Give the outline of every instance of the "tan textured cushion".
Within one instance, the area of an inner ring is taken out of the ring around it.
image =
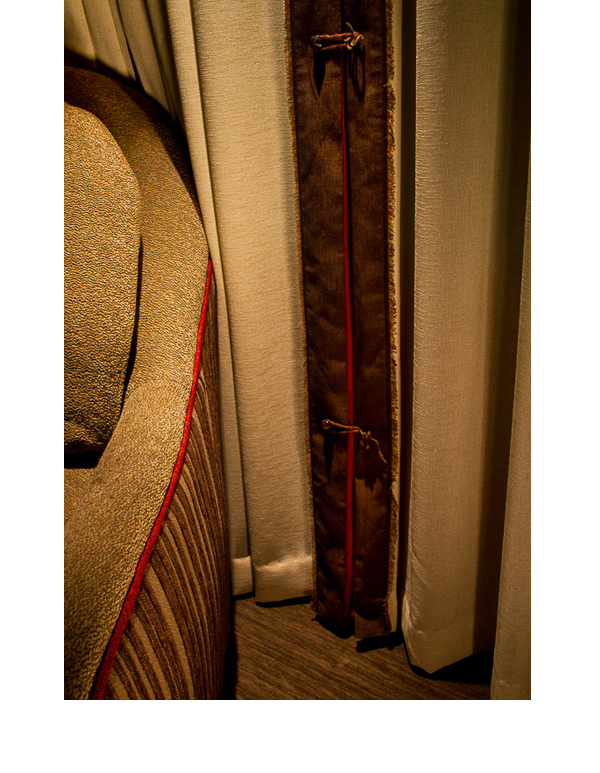
[[[113,137],[96,117],[84,110],[65,104],[65,256],[64,260],[65,306],[64,351],[65,362],[64,433],[65,451],[101,451],[110,439],[120,415],[135,322],[140,238],[140,196],[135,176]]]

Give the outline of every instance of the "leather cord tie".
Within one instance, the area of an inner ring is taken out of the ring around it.
[[[351,24],[346,21],[346,26],[349,31],[345,33],[339,33],[330,35],[326,34],[320,35],[318,34],[311,37],[310,42],[314,50],[319,51],[335,48],[345,48],[350,51],[353,51],[357,44],[364,40],[363,36],[352,28]]]
[[[387,462],[382,453],[379,442],[372,436],[370,431],[357,426],[340,424],[325,418],[322,422],[322,427],[324,431],[329,431],[344,434],[355,434],[359,435],[359,441],[362,447],[368,448],[371,442],[375,444],[379,456],[383,464],[387,466]]]

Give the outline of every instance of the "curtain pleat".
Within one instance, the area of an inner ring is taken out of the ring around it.
[[[110,71],[124,78],[135,78],[135,72],[128,48],[116,0],[65,0],[65,46],[66,50],[79,56],[84,60],[97,65],[97,69],[106,68]]]
[[[65,0],[64,11],[64,39],[65,51],[90,62],[96,62],[96,51],[84,9],[83,0]]]
[[[313,538],[307,436],[303,307],[301,302],[299,252],[296,217],[297,197],[294,169],[292,135],[286,88],[285,31],[283,3],[240,3],[194,2],[192,7],[206,137],[228,315],[234,370],[244,487],[256,600],[273,601],[309,594],[312,589]]]
[[[175,119],[180,120],[178,106],[179,101],[172,54],[169,42],[170,37],[163,3],[150,0],[117,0],[118,7],[123,27],[135,66],[137,78],[145,93],[169,111]]]
[[[403,438],[410,450],[410,465],[406,581],[403,600],[402,625],[411,662],[430,673],[477,652],[494,648],[511,432],[522,264],[529,142],[528,4],[512,0],[417,0],[413,30],[403,29],[403,39],[414,33],[415,47],[414,244],[413,283],[412,384],[402,384],[411,399],[412,428]]]
[[[522,284],[516,381],[506,509],[498,608],[498,623],[496,633],[491,691],[491,699],[528,700],[531,696],[531,615],[530,611],[531,587],[531,389],[531,208],[529,188],[527,203],[526,227]]]

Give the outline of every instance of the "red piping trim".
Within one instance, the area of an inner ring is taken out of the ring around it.
[[[342,48],[341,87],[342,147],[343,161],[343,207],[344,253],[345,298],[346,316],[346,364],[347,386],[347,423],[354,425],[354,374],[353,351],[352,306],[350,276],[350,212],[349,189],[349,172],[345,82],[346,78],[346,51]],[[349,619],[351,612],[352,578],[354,543],[354,434],[349,432],[348,437],[346,481],[346,527],[344,605],[344,617]]]
[[[90,696],[90,700],[101,700],[103,696],[124,630],[129,620],[139,593],[144,575],[170,505],[184,461],[190,432],[191,420],[200,365],[200,360],[212,271],[212,264],[209,259],[205,291],[197,339],[197,343],[192,382],[192,387],[185,420],[184,431],[177,460],[172,474],[171,481],[160,511],[151,532],[137,567],[133,580],[126,597],[123,606],[100,667]]]

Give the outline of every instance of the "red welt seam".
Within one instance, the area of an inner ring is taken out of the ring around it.
[[[350,219],[348,146],[346,112],[346,51],[342,49],[341,86],[342,150],[343,158],[343,213],[344,247],[345,300],[346,314],[346,364],[347,386],[347,421],[349,425],[354,425],[354,374],[353,351],[352,310],[350,275]],[[344,603],[344,617],[349,619],[351,608],[352,576],[353,566],[354,536],[354,434],[348,433],[346,484],[346,535],[345,558]]]
[[[201,353],[212,271],[212,264],[209,259],[205,291],[197,340],[197,344],[190,397],[186,414],[183,436],[178,456],[168,490],[139,562],[132,582],[100,667],[90,696],[90,700],[102,700],[115,659],[122,635],[129,620],[142,584],[143,577],[159,535],[163,522],[169,509],[172,497],[184,462],[190,430],[192,414],[199,371]]]

